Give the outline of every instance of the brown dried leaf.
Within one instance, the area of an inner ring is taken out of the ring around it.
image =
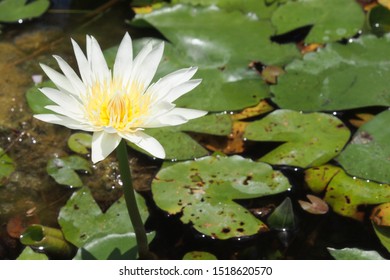
[[[268,83],[271,84],[276,84],[278,76],[286,72],[283,69],[283,68],[276,66],[266,66],[261,73],[262,78]]]
[[[271,111],[274,109],[267,101],[263,100],[261,100],[256,106],[247,108],[238,113],[233,114],[231,117],[232,121],[236,121],[241,120],[248,118],[259,116],[266,113]]]
[[[371,114],[365,113],[359,113],[361,114],[356,114],[357,119],[350,119],[349,121],[353,126],[358,127],[362,126],[363,125],[374,118],[375,116]]]
[[[316,196],[308,194],[306,197],[307,197],[310,202],[299,200],[298,201],[303,210],[304,210],[309,213],[314,214],[325,214],[329,211],[329,207],[327,203],[323,200]]]

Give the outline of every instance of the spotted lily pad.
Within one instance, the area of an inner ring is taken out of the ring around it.
[[[374,251],[367,251],[356,248],[348,248],[340,249],[328,248],[329,253],[337,260],[385,260],[384,258],[380,256],[378,252]]]
[[[130,221],[123,196],[116,202],[103,214],[101,210],[93,198],[88,188],[84,187],[73,194],[66,204],[61,210],[59,214],[58,221],[67,240],[78,247],[82,247],[86,244],[92,242],[106,236],[110,240],[117,235],[122,235],[134,231]],[[148,215],[147,208],[143,199],[137,194],[137,201],[141,214],[143,220],[145,221]],[[121,237],[127,238],[125,235]]]
[[[50,2],[49,0],[36,0],[32,1],[22,0],[2,0],[0,3],[0,22],[15,22],[21,19],[28,19],[40,16],[49,8]]]
[[[390,33],[381,38],[371,35],[363,36],[346,45],[335,43],[330,43],[324,48],[314,53],[306,54],[303,58],[290,63],[286,68],[286,73],[278,77],[278,84],[270,88],[274,94],[273,101],[282,108],[306,111],[318,111],[341,110],[372,106],[390,106],[390,90],[388,83],[390,76]]]
[[[305,180],[310,189],[311,189],[315,192],[321,192],[325,189],[325,195],[323,200],[329,204],[333,211],[341,215],[353,218],[360,220],[364,218],[364,213],[357,207],[367,205],[373,205],[390,202],[390,185],[376,183],[354,177],[348,176],[342,168],[330,165],[325,165],[323,166],[311,168],[305,171]]]
[[[271,164],[280,165],[289,165],[302,167],[317,166],[325,163],[339,154],[342,149],[349,139],[350,132],[340,120],[330,114],[319,113],[303,114],[295,111],[287,110],[276,110],[262,119],[251,123],[247,127],[244,136],[247,140],[260,141],[270,141],[281,142],[282,144],[261,158],[260,160]]]
[[[191,223],[200,232],[214,238],[225,239],[252,235],[267,230],[267,226],[261,221],[257,219],[246,209],[235,202],[236,199],[246,199],[270,195],[285,191],[291,186],[281,172],[272,170],[271,166],[264,163],[256,162],[237,156],[230,157],[205,157],[195,161],[188,161],[174,164],[160,170],[152,183],[152,193],[157,206],[171,214],[183,213],[181,219],[184,223]]]
[[[64,157],[60,158],[56,158],[50,159],[47,165],[46,170],[49,175],[59,184],[74,187],[79,187],[84,186],[79,176],[76,171],[84,171],[91,172],[91,167],[89,162],[83,158],[74,155],[72,156]]]
[[[359,4],[354,0],[298,0],[296,1],[289,1],[285,4],[279,7],[273,14],[271,18],[273,24],[277,30],[277,34],[283,34],[298,28],[309,26],[313,26],[305,39],[305,43],[326,43],[352,37],[363,27],[365,18],[363,10]]]
[[[371,218],[372,222],[375,232],[377,235],[383,246],[390,252],[390,202],[388,202],[380,205],[374,208],[372,212]]]
[[[352,141],[347,145],[345,149],[337,158],[337,160],[349,174],[362,178],[390,184],[390,148],[389,143],[390,133],[390,129],[384,129],[390,122],[390,111],[386,110],[375,117],[370,121],[360,127],[353,137]]]

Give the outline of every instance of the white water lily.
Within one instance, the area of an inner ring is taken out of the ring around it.
[[[174,101],[200,84],[201,80],[197,79],[191,79],[197,70],[196,66],[176,71],[151,84],[163,54],[164,44],[162,43],[155,45],[148,43],[133,60],[132,42],[130,36],[126,33],[119,47],[112,71],[108,67],[100,47],[95,38],[87,35],[86,57],[77,43],[72,41],[81,79],[76,73],[60,56],[54,56],[63,74],[60,73],[45,65],[41,65],[42,69],[54,83],[58,89],[50,88],[41,88],[41,92],[56,104],[45,107],[55,113],[52,114],[41,114],[35,115],[36,118],[46,122],[62,125],[69,128],[93,132],[92,143],[92,161],[95,163],[104,159],[118,146],[122,138],[131,142],[158,158],[165,158],[165,151],[161,144],[154,138],[146,134],[143,129],[178,125],[205,115],[205,111],[175,107]]]

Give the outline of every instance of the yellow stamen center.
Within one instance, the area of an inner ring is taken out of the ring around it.
[[[83,97],[83,101],[85,105],[86,114],[91,123],[97,127],[112,128],[118,131],[134,131],[141,127],[145,119],[149,114],[149,110],[151,101],[149,97],[143,94],[143,88],[134,84],[126,86],[122,86],[122,82],[113,80],[108,83],[96,83],[88,89],[86,96]]]

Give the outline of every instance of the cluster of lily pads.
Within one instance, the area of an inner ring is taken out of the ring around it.
[[[247,0],[243,1],[221,0],[172,0],[171,3],[159,3],[152,6],[135,8],[136,16],[129,24],[138,28],[153,28],[159,31],[166,40],[164,57],[156,76],[160,77],[177,69],[195,65],[199,67],[196,77],[204,80],[200,86],[177,101],[177,106],[209,111],[209,115],[175,127],[148,129],[147,133],[158,139],[165,149],[167,158],[153,180],[151,187],[154,202],[159,208],[172,215],[179,214],[182,222],[191,225],[199,232],[212,238],[223,240],[256,235],[278,227],[278,207],[267,219],[259,219],[237,201],[285,193],[293,187],[288,179],[277,167],[286,166],[304,170],[307,191],[319,197],[337,214],[361,221],[366,213],[361,206],[375,206],[370,218],[378,238],[385,248],[390,251],[390,149],[388,142],[390,131],[385,127],[390,121],[390,87],[388,83],[390,73],[390,25],[386,23],[387,7],[379,5],[366,12],[356,0]],[[88,153],[90,134],[74,133],[68,143],[75,154],[67,157],[55,158],[47,163],[47,172],[57,183],[79,188],[61,210],[58,219],[64,239],[77,248],[76,259],[136,258],[135,239],[122,198],[112,205],[106,213],[102,213],[91,194],[78,175],[79,170],[91,172],[90,164],[83,155]],[[360,123],[358,129],[351,135],[352,122],[339,119],[337,112],[373,107],[381,109],[370,120]],[[27,102],[34,113],[43,113],[50,102],[34,87],[26,93]],[[343,250],[329,249],[334,258],[382,258],[374,252],[347,248]],[[21,241],[37,247],[45,227],[35,227],[27,230]],[[286,33],[292,34],[298,29],[305,29],[302,48],[291,38],[282,43],[276,42]],[[12,171],[12,160],[4,154],[1,158],[0,177],[7,177]],[[261,157],[249,158],[244,156],[247,142],[255,143]],[[139,49],[150,40],[159,41],[163,39],[144,38],[134,41],[135,48]],[[105,51],[106,60],[113,63],[117,47]],[[270,150],[263,150],[262,143],[275,142],[281,144]],[[266,72],[275,68],[277,81],[267,80]],[[149,216],[142,198],[138,196],[144,220]],[[36,253],[26,250],[20,258],[34,258]],[[202,258],[193,253],[187,258]],[[155,236],[153,232],[149,234],[150,240]],[[316,51],[306,50],[314,46]],[[140,153],[145,152],[134,146]]]

